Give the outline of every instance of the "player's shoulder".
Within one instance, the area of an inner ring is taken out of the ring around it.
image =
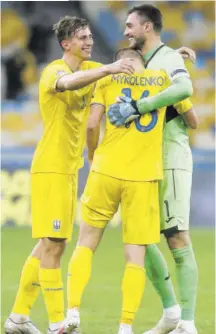
[[[177,52],[176,50],[166,45],[163,45],[165,46],[161,49],[161,53],[168,54],[173,54]]]
[[[110,86],[113,81],[113,75],[109,75],[97,81],[97,87],[100,87],[100,89],[105,89],[105,88]]]
[[[160,54],[160,59],[158,59],[158,61],[160,60],[160,66],[164,69],[169,72],[169,71],[180,67],[180,68],[184,68],[184,63],[183,59],[177,50],[171,48],[167,46],[163,46],[165,47],[160,50],[163,50],[163,53]]]
[[[59,72],[61,71],[67,73],[72,73],[66,64],[63,59],[57,59],[47,64],[45,68],[43,70],[41,74],[41,76],[42,78],[48,74],[54,72],[58,74],[58,70]]]
[[[101,63],[93,61],[89,60],[91,61],[84,61],[81,65],[81,70],[85,70],[97,68],[101,67],[102,65]]]
[[[158,76],[163,76],[163,77],[167,76],[166,71],[163,69],[147,69],[149,68],[145,69],[146,70],[141,73],[137,75],[139,76],[143,76],[148,77],[148,76],[150,77],[155,76],[153,77]]]
[[[56,67],[68,69],[68,67],[64,60],[62,59],[58,59],[53,61],[49,63],[48,63],[44,69],[45,70],[53,68],[58,68]]]
[[[151,86],[152,84],[155,85],[159,86],[164,87],[168,85],[169,79],[166,70],[162,68],[163,69],[145,69],[145,70],[140,77],[140,82],[142,82],[143,81]]]
[[[171,48],[165,45],[164,48],[161,49],[164,61],[169,60],[171,59],[169,58],[176,59],[182,59],[181,55],[179,53],[176,49]]]

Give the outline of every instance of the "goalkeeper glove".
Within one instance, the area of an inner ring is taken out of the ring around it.
[[[121,101],[121,103],[112,104],[109,108],[108,113],[108,117],[110,121],[110,123],[118,127],[122,125],[135,119],[140,116],[136,103],[136,101],[128,97],[124,96],[120,97]]]

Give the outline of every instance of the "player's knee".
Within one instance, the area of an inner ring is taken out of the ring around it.
[[[144,266],[144,260],[146,247],[143,245],[137,245],[125,244],[124,246],[125,258],[127,263],[133,263],[142,267]]]
[[[89,225],[84,222],[81,222],[80,229],[79,237],[78,241],[78,245],[81,246],[90,248],[93,252],[95,252],[99,244],[103,234],[104,230],[105,229],[94,227]]]
[[[46,239],[42,239],[42,250],[43,256],[57,258],[61,257],[64,251],[66,244],[66,240],[64,239],[44,238]]]
[[[174,231],[172,234],[165,236],[170,249],[178,248],[182,248],[188,246],[190,243],[190,239],[189,232],[187,231]]]

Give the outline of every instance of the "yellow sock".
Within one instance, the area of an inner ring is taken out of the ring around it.
[[[40,290],[39,277],[39,272],[40,260],[31,256],[29,256],[24,265],[21,276],[20,283],[15,302],[13,307],[12,312],[13,313],[24,315],[29,315],[33,305],[36,300]]]
[[[45,302],[48,314],[49,321],[50,323],[54,323],[62,321],[64,318],[64,300],[63,287],[61,270],[60,268],[56,269],[48,269],[40,268],[39,271],[39,276],[41,288],[43,292]]]
[[[133,321],[136,313],[140,305],[143,294],[145,285],[145,269],[142,267],[132,263],[128,263],[126,267],[122,283],[123,304],[122,311],[121,323],[128,324],[132,324]]]
[[[85,288],[90,278],[91,272],[92,258],[93,254],[92,250],[87,247],[82,247],[78,246],[75,250],[72,256],[69,264],[68,273],[67,289],[68,301],[68,310],[75,307],[79,307],[81,303],[81,299]]]

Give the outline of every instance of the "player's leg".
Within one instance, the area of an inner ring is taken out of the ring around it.
[[[22,315],[24,319],[29,316],[33,305],[36,300],[40,290],[39,279],[39,271],[41,255],[41,241],[39,241],[26,261],[23,267],[18,291],[14,305],[12,310],[13,314]]]
[[[172,253],[176,266],[176,272],[180,298],[181,314],[181,319],[177,327],[177,329],[172,332],[173,334],[182,333],[196,334],[197,332],[194,323],[197,290],[198,278],[198,272],[197,265],[192,245],[189,234],[189,218],[190,204],[191,182],[192,175],[189,172],[180,170],[174,170],[174,179],[176,191],[176,210],[179,214],[178,221],[178,229],[165,233],[169,247]]]
[[[161,182],[163,203],[161,205],[163,209],[162,222],[162,229],[166,237],[169,241],[169,245],[176,263],[176,268],[177,276],[181,275],[181,283],[180,282],[180,278],[178,278],[179,285],[181,284],[182,288],[179,286],[182,297],[180,295],[181,303],[181,307],[186,309],[184,313],[182,309],[182,315],[185,314],[187,318],[189,314],[194,314],[197,285],[197,268],[195,259],[189,239],[186,231],[189,227],[190,196],[191,194],[191,184],[192,174],[189,172],[181,170],[167,170],[165,173],[165,179]],[[184,288],[182,283],[187,284],[184,278],[183,272],[190,262],[191,269],[188,274],[193,276],[193,284],[189,279],[188,283],[192,293],[185,295],[183,292]],[[186,333],[189,329],[189,333],[197,333],[192,319],[191,321],[182,319],[177,326],[185,327]],[[171,323],[171,318],[168,314],[168,319],[163,316],[159,324],[155,327],[155,331],[151,331],[148,333],[162,333],[159,331],[163,328],[163,324]],[[177,332],[185,329],[178,329],[178,328],[172,333],[179,333]],[[186,230],[183,234],[177,231]],[[186,296],[187,303],[185,303],[184,296]],[[181,257],[182,263],[179,262]],[[178,313],[176,310],[176,316]]]
[[[71,258],[68,269],[68,288],[67,292],[68,298],[68,307],[67,316],[62,331],[64,333],[70,333],[79,326],[79,311],[82,297],[86,286],[89,280],[91,274],[92,258],[103,235],[104,229],[117,210],[120,197],[119,181],[110,177],[93,172],[91,172],[88,178],[82,199],[82,214],[83,222],[81,223],[78,244]]]
[[[100,228],[91,226],[85,223],[86,222],[81,222],[80,228],[79,239],[76,247],[73,253],[69,263],[68,270],[67,293],[68,306],[66,318],[58,334],[65,333],[70,333],[79,332],[80,322],[80,316],[79,312],[82,298],[86,287],[89,281],[91,274],[93,255],[97,248],[103,235],[104,230],[105,226]]]
[[[188,231],[178,231],[171,235],[167,236],[167,241],[173,256],[176,266],[176,273],[178,286],[179,290],[181,311],[181,319],[177,327],[178,328],[171,333],[175,334],[180,333],[198,334],[194,324],[195,309],[196,305],[196,301],[198,278],[198,272],[197,265],[192,245],[190,239]]]
[[[30,311],[37,297],[39,290],[39,270],[40,264],[42,244],[40,240],[38,243],[24,265],[21,277],[19,288],[13,308],[12,313],[10,316],[13,323],[10,322],[10,318],[6,321],[5,326],[5,331],[9,331],[10,327],[10,333],[16,330],[16,326],[29,320]],[[42,194],[40,194],[42,188],[37,186],[37,181],[33,174],[31,177],[31,192],[32,208],[38,206],[38,202],[42,201],[44,199]],[[35,220],[34,214],[33,213],[32,215],[34,224]],[[22,330],[27,331],[27,328]],[[17,325],[14,324],[17,323]]]
[[[39,330],[31,323],[30,318],[30,312],[36,300],[40,290],[39,277],[39,271],[41,255],[41,241],[39,241],[26,261],[23,267],[18,290],[14,304],[10,315],[5,324],[5,333],[14,333],[18,328],[21,330],[25,330],[25,332],[39,334]]]
[[[147,275],[153,285],[159,296],[161,300],[163,307],[163,316],[155,327],[149,331],[145,332],[145,334],[166,334],[175,329],[180,319],[181,310],[177,302],[175,294],[168,269],[167,264],[162,254],[156,245],[150,245],[147,249],[146,258],[145,262],[146,266]],[[172,170],[164,170],[164,179],[159,182],[159,192],[160,214],[160,220],[161,230],[164,231],[176,225],[176,223],[173,219],[173,211],[175,206],[174,203],[173,174]],[[171,203],[174,205],[171,208]],[[171,213],[171,209],[172,211],[172,216]]]
[[[154,287],[160,297],[165,313],[169,312],[169,309],[178,304],[176,298],[173,286],[171,280],[166,261],[163,255],[159,249],[157,245],[149,245],[147,248],[145,262],[145,266],[148,279],[150,280]]]
[[[125,244],[124,247],[126,261],[126,265],[122,282],[122,313],[121,317],[119,330],[118,334],[132,334],[132,325],[136,314],[140,305],[144,290],[145,284],[145,277],[144,260],[146,247],[143,245],[139,245]]]
[[[32,324],[29,318],[29,315],[31,308],[37,297],[39,286],[42,289],[47,309],[50,325],[50,332],[57,333],[64,318],[63,309],[64,311],[63,292],[60,264],[60,259],[65,247],[65,241],[61,239],[42,238],[32,253],[34,255],[29,257],[24,267],[19,288],[17,297],[10,317],[5,324],[5,333],[15,333],[22,332],[28,334],[40,334],[39,330]],[[34,256],[40,256],[40,260]]]
[[[159,242],[160,238],[159,216],[158,193],[158,186],[157,182],[133,182],[125,181],[121,202],[123,226],[123,239],[125,246],[126,266],[124,276],[122,282],[122,293],[123,297],[122,312],[119,334],[132,334],[132,324],[141,302],[145,286],[145,279],[144,258],[146,245]]]
[[[66,243],[66,239],[48,238],[44,238],[42,241],[43,245],[39,273],[39,280],[43,294],[44,299],[48,315],[49,323],[49,333],[57,333],[61,325],[64,318],[64,301],[63,288],[62,275],[60,261],[64,251]]]
[[[42,238],[42,249],[39,273],[39,281],[43,294],[48,315],[49,323],[49,328],[48,333],[57,333],[64,318],[64,302],[62,276],[60,261],[65,248],[66,240],[70,240],[72,233],[73,223],[73,219],[76,203],[77,175],[51,174],[34,174],[32,180],[32,187],[37,188],[39,196],[32,198],[32,215],[33,219],[32,230],[33,238]]]
[[[159,296],[163,305],[163,316],[155,327],[149,331],[148,331],[143,334],[165,334],[170,333],[171,330],[175,329],[180,319],[181,310],[178,304],[176,299],[174,289],[171,280],[166,261],[163,256],[159,249],[156,245],[151,245],[147,247],[145,266],[147,275],[153,285]]]

